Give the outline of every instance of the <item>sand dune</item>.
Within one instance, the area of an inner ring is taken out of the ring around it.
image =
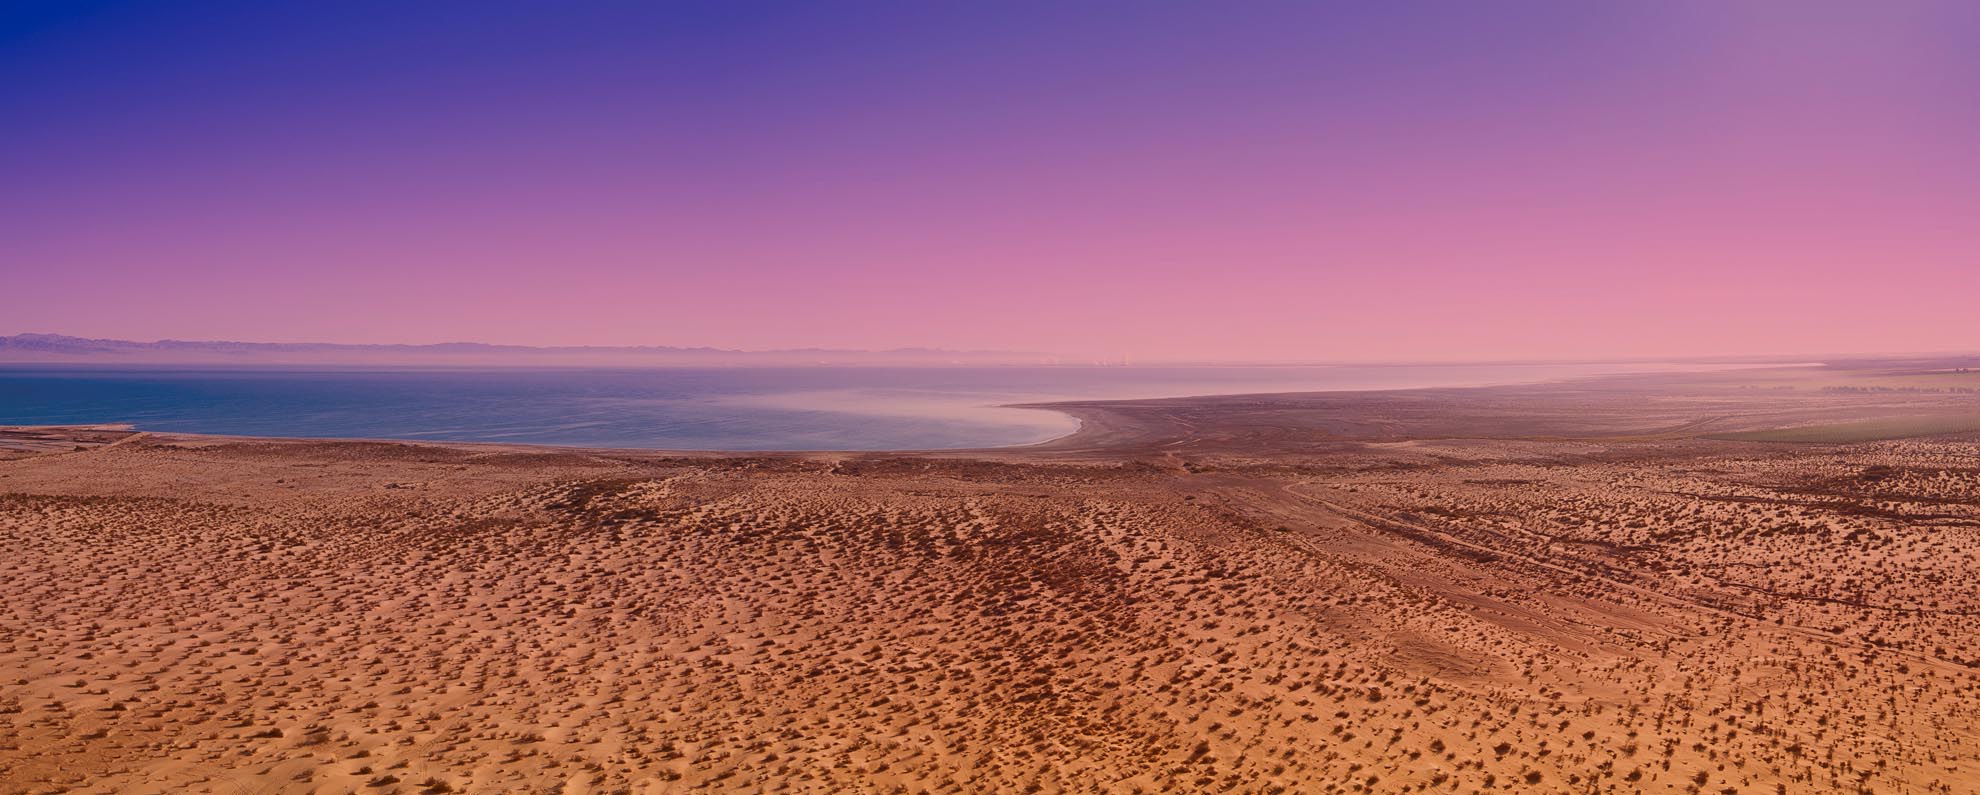
[[[1090,433],[1046,449],[995,454],[717,457],[373,443],[276,442],[87,431],[65,446],[39,430],[0,464],[0,792],[1450,792],[1961,793],[1980,787],[1980,440],[1955,436],[1807,446],[1695,438],[1801,412],[1805,422],[1859,414],[1863,404],[1709,406],[1617,423],[1544,414],[1592,398],[1518,390],[1450,391],[1430,419],[1520,415],[1557,433],[1429,434],[1396,413],[1393,395],[1296,411],[1344,411],[1380,433],[1255,421],[1286,406],[1178,401],[1086,408]],[[1907,411],[1953,411],[1950,397],[1925,395]],[[1146,429],[1191,424],[1175,439]]]

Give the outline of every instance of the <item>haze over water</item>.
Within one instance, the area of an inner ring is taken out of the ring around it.
[[[694,450],[866,450],[972,448],[1037,443],[1077,430],[1073,418],[1050,410],[1011,408],[1006,404],[1083,399],[1124,399],[1213,394],[1464,386],[1545,381],[1626,372],[1700,368],[1696,365],[1639,364],[1361,365],[1278,367],[980,367],[962,368],[790,367],[625,369],[208,369],[0,365],[0,425],[131,423],[141,430],[303,438],[378,438]]]

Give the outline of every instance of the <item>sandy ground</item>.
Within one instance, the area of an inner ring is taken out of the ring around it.
[[[1980,788],[1980,438],[1957,434],[1831,444],[1766,443],[1726,436],[1767,428],[1821,429],[1883,416],[1961,420],[1980,408],[1973,393],[1615,379],[1573,386],[1079,404],[1084,433],[1034,450],[924,455],[720,457],[468,446],[271,441],[34,428],[0,437],[0,792],[1372,792],[1971,793]]]

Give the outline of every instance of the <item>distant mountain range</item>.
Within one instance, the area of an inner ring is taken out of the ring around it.
[[[1033,364],[1045,360],[1045,355],[1002,351],[955,351],[915,348],[874,351],[822,349],[798,349],[747,351],[700,347],[630,346],[626,347],[592,346],[541,347],[463,342],[420,345],[390,345],[163,340],[148,342],[31,333],[0,337],[0,363],[55,363],[263,365],[618,366],[841,365]]]

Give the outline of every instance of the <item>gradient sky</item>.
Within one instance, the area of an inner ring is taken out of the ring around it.
[[[1980,349],[1980,2],[1438,2],[369,3],[339,2],[0,2],[0,332],[281,341],[975,348],[1135,355],[1136,359],[1414,360]]]

